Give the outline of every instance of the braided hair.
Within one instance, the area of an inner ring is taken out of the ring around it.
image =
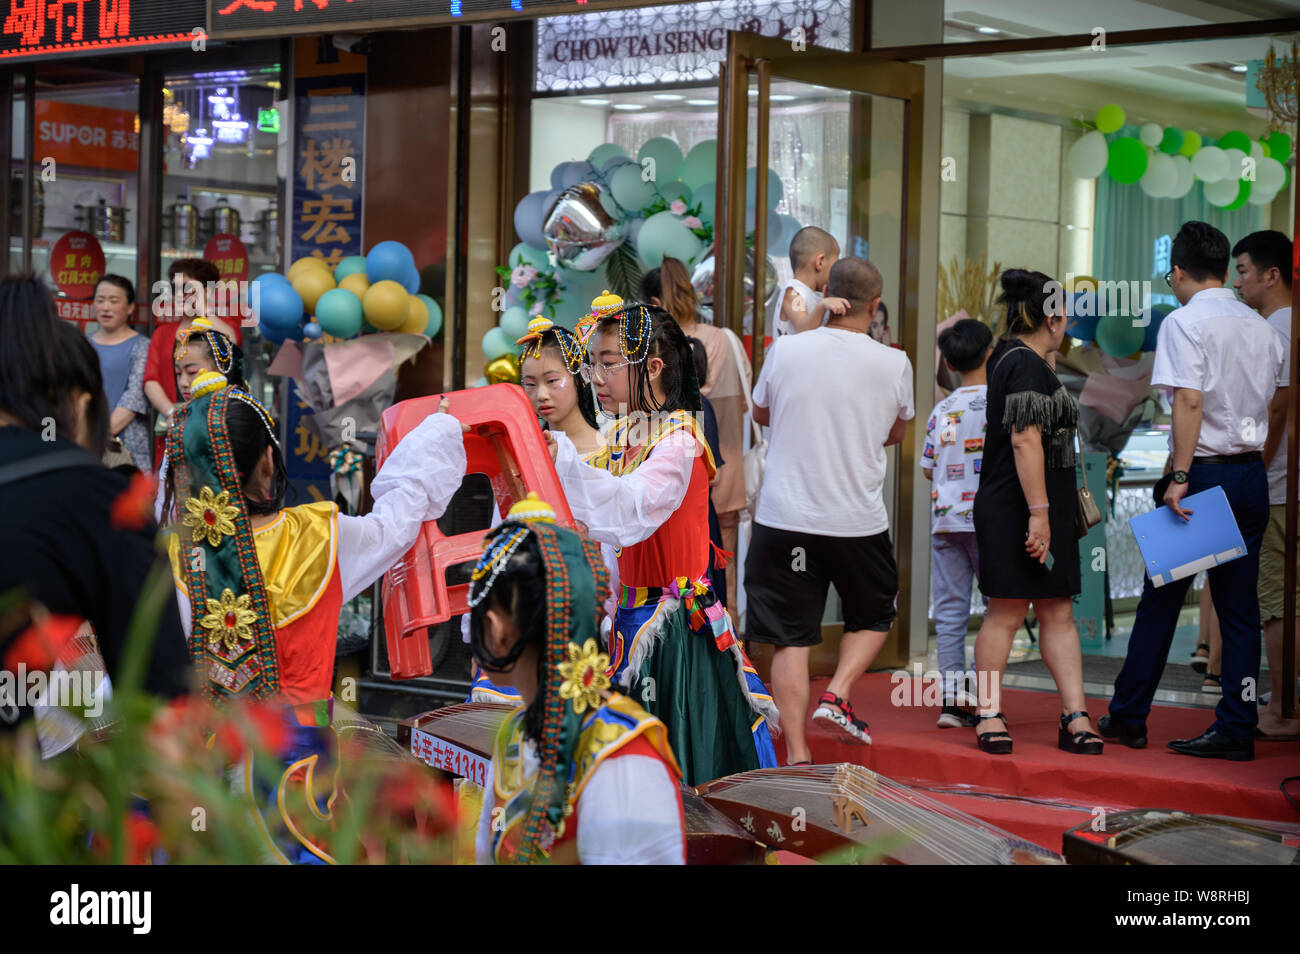
[[[625,357],[636,360],[640,351],[645,355],[630,366],[632,410],[651,412],[682,410],[697,414],[702,408],[700,389],[690,342],[674,318],[662,308],[635,302],[600,320],[599,331],[614,329],[619,335],[621,343],[635,344],[632,355],[624,351]],[[646,367],[650,357],[658,357],[664,363],[659,380],[665,397],[662,404],[656,400]],[[629,339],[624,329],[635,326],[643,319],[648,319],[649,329],[641,338]]]

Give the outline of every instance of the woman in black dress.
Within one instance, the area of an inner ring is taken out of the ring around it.
[[[997,303],[1006,307],[1006,334],[989,357],[987,423],[979,487],[973,509],[981,572],[979,585],[989,604],[975,647],[975,663],[979,678],[980,720],[975,732],[980,749],[995,754],[1009,754],[1013,747],[1000,704],[1000,684],[1015,633],[1031,602],[1040,625],[1042,656],[1060,690],[1063,713],[1057,742],[1062,750],[1099,755],[1103,747],[1085,711],[1080,648],[1072,612],[1072,597],[1080,592],[1080,569],[1075,520],[1077,501],[1075,434],[1078,407],[1055,375],[1053,357],[1064,337],[1067,318],[1058,306],[1060,285],[1041,273],[1011,268],[1001,276],[1002,294]]]

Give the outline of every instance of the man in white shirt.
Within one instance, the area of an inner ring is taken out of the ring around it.
[[[832,316],[826,325],[782,338],[771,347],[753,393],[754,421],[772,427],[763,483],[745,566],[747,601],[747,639],[775,644],[771,685],[778,709],[788,714],[782,721],[790,764],[810,761],[804,716],[808,709],[810,648],[821,641],[821,626],[829,585],[834,584],[843,604],[844,628],[837,668],[813,718],[839,730],[856,743],[870,744],[869,730],[847,700],[853,683],[865,672],[883,644],[896,614],[897,573],[882,490],[886,471],[885,447],[902,440],[907,420],[914,418],[912,366],[905,353],[879,344],[868,335],[883,290],[879,270],[863,258],[839,260],[829,273],[829,294],[847,301],[846,314]]]
[[[1267,479],[1262,454],[1268,428],[1268,408],[1281,375],[1283,351],[1278,335],[1224,285],[1230,247],[1225,235],[1205,222],[1185,222],[1173,242],[1167,281],[1182,306],[1168,315],[1160,326],[1151,384],[1172,394],[1171,473],[1156,485],[1157,498],[1185,521],[1194,513],[1181,505],[1183,497],[1219,486],[1224,491],[1248,551],[1246,555],[1208,569],[1208,579],[1222,635],[1222,695],[1213,725],[1198,738],[1168,742],[1169,748],[1184,755],[1252,761],[1258,716],[1255,698],[1260,648],[1259,603],[1246,595],[1256,593],[1261,541],[1268,517]],[[1169,653],[1180,610],[1193,578],[1189,576],[1157,588],[1146,578],[1123,667],[1117,678],[1108,715],[1099,720],[1100,733],[1137,749],[1146,746],[1146,718]]]
[[[1281,337],[1284,351],[1282,378],[1269,409],[1267,438],[1263,452],[1269,487],[1269,517],[1261,545],[1258,592],[1271,684],[1270,702],[1259,713],[1259,740],[1294,741],[1300,733],[1300,719],[1282,718],[1283,684],[1282,652],[1283,644],[1285,534],[1287,466],[1287,414],[1290,378],[1292,241],[1279,231],[1254,232],[1238,242],[1232,250],[1237,277],[1234,284],[1243,302],[1256,310]]]

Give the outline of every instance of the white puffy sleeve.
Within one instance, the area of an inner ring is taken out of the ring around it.
[[[624,755],[608,760],[594,771],[580,796],[577,808],[579,861],[584,865],[684,865],[686,860],[684,814],[678,787],[663,763],[657,759],[640,755]]]
[[[632,545],[648,538],[675,512],[685,497],[695,459],[700,453],[698,441],[687,431],[679,429],[663,437],[636,470],[620,477],[583,463],[568,437],[557,432],[555,436],[557,444],[556,469],[574,517],[586,525],[591,539],[619,547]]]
[[[436,413],[426,418],[400,441],[372,481],[373,511],[363,516],[338,515],[338,561],[343,600],[349,601],[395,564],[417,539],[422,524],[440,517],[463,480],[466,459],[460,422],[450,414]]]

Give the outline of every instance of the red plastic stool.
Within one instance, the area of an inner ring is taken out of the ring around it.
[[[472,430],[463,436],[467,456],[466,475],[483,474],[489,478],[499,512],[504,516],[512,505],[533,491],[553,507],[559,524],[573,529],[574,522],[532,406],[518,385],[501,384],[447,393],[450,413]],[[447,537],[432,520],[425,523],[415,544],[383,579],[384,622],[391,676],[398,680],[433,674],[429,643],[423,629],[468,612],[468,583],[448,587],[446,574],[449,568],[478,561],[486,529]],[[382,416],[376,448],[376,465],[381,466],[393,447],[422,420],[436,412],[444,394],[406,400],[387,409]]]

